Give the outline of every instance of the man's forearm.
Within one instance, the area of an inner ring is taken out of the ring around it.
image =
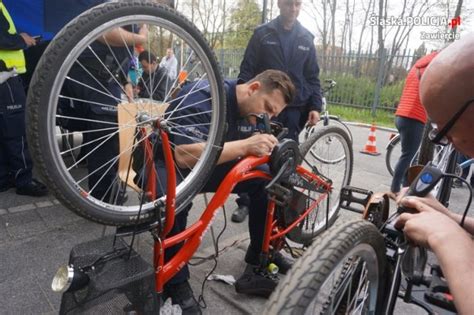
[[[474,287],[474,244],[471,236],[460,228],[450,233],[444,237],[430,241],[430,246],[437,257],[453,296],[457,310],[461,314],[470,314],[474,309],[474,301],[473,297]]]
[[[198,161],[205,147],[205,143],[196,143],[194,144],[180,145],[176,147],[175,153],[175,157],[177,165],[181,168],[192,168]],[[234,141],[225,143],[221,154],[217,163],[220,164],[234,160],[240,157],[245,155],[244,146],[242,145],[244,140],[238,140]]]
[[[474,218],[470,217],[466,217],[463,227],[464,229],[465,230],[472,235],[474,235]],[[458,223],[460,223],[462,219],[463,216],[459,214],[453,212],[449,212],[448,215],[450,217],[455,221]]]

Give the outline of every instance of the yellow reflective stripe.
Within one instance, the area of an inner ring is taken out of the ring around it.
[[[11,34],[16,34],[17,32],[15,26],[11,17],[8,11],[3,3],[4,2],[0,2],[0,8],[3,14],[7,20],[10,26],[8,32]]]
[[[24,55],[23,50],[0,50],[0,59],[5,62],[7,68],[11,68],[15,67],[18,73],[26,73],[26,64]],[[3,14],[7,20],[10,26],[8,32],[12,35],[17,33],[15,26],[11,17],[3,2],[0,2],[0,8]]]
[[[11,68],[15,67],[17,72],[21,74],[26,72],[26,65],[23,51],[22,50],[10,51],[0,50],[0,60],[3,60],[5,63],[7,68]]]

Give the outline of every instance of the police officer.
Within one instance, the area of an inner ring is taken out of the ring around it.
[[[83,146],[81,147],[82,155],[87,158],[89,194],[102,201],[119,204],[124,203],[126,196],[121,192],[115,194],[117,186],[117,174],[119,150],[118,133],[113,127],[117,122],[117,104],[121,101],[122,93],[131,101],[133,97],[133,88],[127,78],[128,69],[133,55],[129,55],[133,50],[130,46],[137,44],[144,44],[147,38],[148,30],[146,25],[138,26],[132,25],[124,28],[120,27],[112,30],[90,45],[91,49],[83,52],[79,58],[78,62],[74,63],[68,76],[72,78],[65,81],[63,92],[66,97],[60,103],[61,114],[74,118],[62,122],[62,127],[71,131],[83,131]],[[103,2],[103,0],[98,0],[96,4]]]
[[[226,93],[226,114],[227,130],[225,136],[225,144],[216,166],[202,191],[207,192],[215,192],[231,169],[238,163],[240,157],[252,156],[263,156],[270,153],[278,141],[273,135],[244,133],[242,126],[256,125],[254,114],[267,114],[271,117],[277,116],[294,97],[295,89],[289,77],[280,71],[267,70],[246,83],[238,84],[237,80],[224,81],[224,86]],[[211,96],[207,81],[198,81],[184,86],[178,97],[168,106],[167,113],[180,112],[173,121],[176,127],[169,140],[175,145],[174,156],[176,164],[179,168],[178,182],[182,179],[180,174],[187,174],[195,164],[202,151],[202,142],[206,140],[209,133],[209,124],[211,105]],[[247,192],[250,200],[249,231],[251,241],[245,256],[245,262],[250,265],[248,270],[259,264],[264,232],[268,199],[264,189],[268,181],[260,179],[253,179],[236,184],[233,193]],[[184,314],[199,314],[200,310],[193,296],[192,290],[188,282],[189,276],[189,269],[184,265],[176,275],[165,284],[163,293],[165,298],[171,297],[174,304],[179,304]],[[236,289],[238,293],[265,295],[278,284],[273,280],[252,272],[243,274],[236,282]],[[174,225],[168,237],[175,235],[184,230],[187,224],[188,207],[176,216]],[[280,272],[285,273],[291,268],[293,262],[278,252],[272,258],[273,262],[280,267]],[[158,176],[161,182],[166,182],[167,175],[164,160],[161,158],[156,160]],[[179,250],[183,246],[183,242],[165,250],[165,262],[169,261]],[[161,195],[165,194],[161,185],[157,185],[157,194]]]
[[[27,72],[23,50],[36,44],[36,40],[26,33],[18,34],[11,17],[4,4],[0,1],[0,72],[3,78],[0,82],[0,192],[5,191],[16,185],[16,193],[21,195],[40,196],[45,196],[49,192],[44,185],[32,177],[32,163],[26,142],[25,129],[25,111],[26,97],[21,79],[15,75]]]
[[[280,10],[280,15],[268,23],[256,28],[248,44],[240,69],[239,79],[246,82],[262,71],[269,69],[274,69],[282,71],[288,74],[297,88],[297,94],[293,102],[276,119],[288,128],[288,138],[298,141],[299,133],[306,122],[310,125],[316,124],[319,120],[319,115],[322,105],[319,76],[319,67],[317,63],[314,41],[314,36],[296,20],[302,7],[302,0],[278,0],[277,4]],[[243,222],[248,212],[248,196],[242,195],[237,200],[238,207],[232,215],[232,222]]]

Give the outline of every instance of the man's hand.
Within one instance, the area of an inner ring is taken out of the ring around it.
[[[19,35],[21,36],[28,47],[35,46],[36,44],[36,40],[32,37],[26,33],[20,33]]]
[[[416,209],[419,213],[402,213],[395,225],[398,228],[403,228],[405,234],[410,240],[423,247],[432,248],[437,241],[442,240],[451,234],[461,231],[462,229],[453,219],[448,216],[449,211],[436,200],[431,198],[406,197],[401,200],[401,205],[408,208]]]
[[[278,140],[273,135],[265,134],[256,134],[244,140],[244,148],[245,156],[252,155],[260,157],[262,156],[271,154],[274,147],[278,144]]]
[[[316,125],[317,123],[320,119],[320,115],[318,111],[313,110],[309,112],[308,116],[308,120],[307,124],[310,126]]]

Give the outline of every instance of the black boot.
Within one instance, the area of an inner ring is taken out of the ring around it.
[[[32,179],[32,181],[26,185],[18,187],[17,185],[16,194],[21,195],[26,195],[35,197],[39,197],[44,196],[48,194],[48,190],[46,186],[37,180],[36,179]]]
[[[167,298],[171,298],[173,304],[178,304],[182,310],[182,315],[197,315],[201,314],[200,308],[194,297],[192,289],[188,281],[177,284],[167,284],[164,289],[163,295],[163,299],[166,301]]]

